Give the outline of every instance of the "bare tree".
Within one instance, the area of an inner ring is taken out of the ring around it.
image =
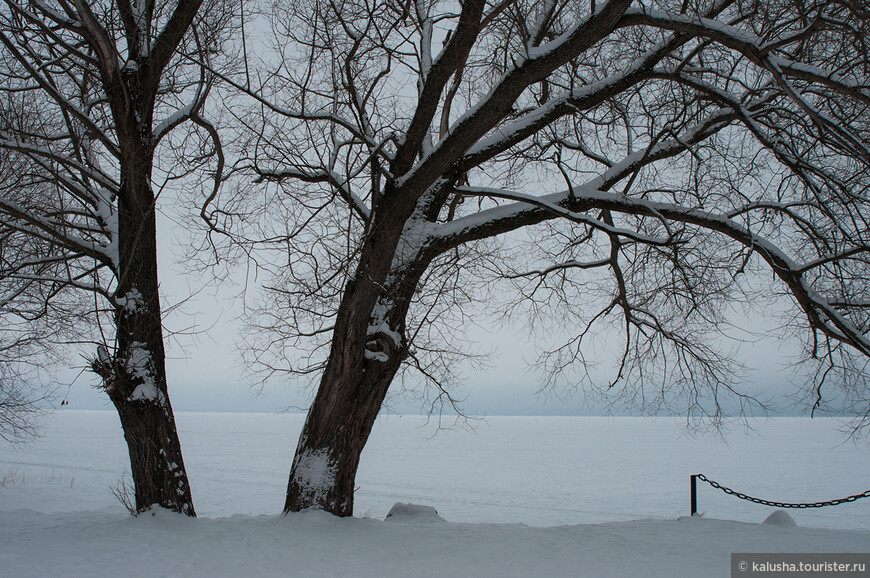
[[[43,309],[34,305],[33,300],[39,297],[33,281],[13,280],[3,274],[0,278],[0,436],[8,441],[18,441],[33,437],[36,433],[34,418],[40,413],[40,402],[45,400],[37,384],[43,383],[42,368],[48,366],[52,351],[45,338],[49,331],[63,332],[60,322],[49,329],[44,321]],[[0,225],[0,270],[8,270],[10,261],[27,252],[30,244],[34,241]],[[20,167],[13,163],[4,150],[0,150],[0,186],[4,191],[17,181],[15,176]]]
[[[167,389],[160,297],[158,290],[156,219],[158,194],[208,159],[203,157],[162,169],[163,183],[152,183],[161,142],[182,150],[186,142],[171,143],[171,131],[183,123],[199,127],[205,141],[214,133],[201,112],[213,80],[196,62],[210,62],[225,37],[229,14],[220,2],[208,3],[197,18],[203,0],[181,0],[172,3],[113,1],[58,0],[54,2],[7,0],[0,10],[0,148],[4,164],[0,213],[2,315],[44,328],[36,335],[44,346],[72,341],[91,342],[92,367],[117,410],[129,449],[137,512],[158,505],[193,516],[194,509]]]
[[[32,335],[3,331],[0,335],[0,387],[0,438],[13,443],[31,439],[38,434],[36,419],[46,409],[42,404],[50,392],[50,388],[41,380],[45,379],[40,373],[40,368],[29,364],[28,359],[34,354],[33,347],[40,349],[40,341],[33,342]]]
[[[457,343],[441,332],[465,316],[464,305],[480,300],[485,281],[499,279],[519,290],[512,302],[532,315],[557,317],[574,330],[572,339],[543,358],[552,375],[588,362],[588,343],[605,323],[617,328],[621,343],[608,384],[647,403],[682,394],[692,411],[718,416],[720,394],[735,389],[727,357],[715,340],[727,328],[726,305],[756,298],[765,290],[788,297],[809,344],[807,355],[818,363],[815,394],[821,404],[830,385],[850,383],[853,400],[867,399],[870,179],[870,104],[867,7],[862,3],[733,0],[485,1],[311,1],[279,4],[273,19],[279,53],[253,94],[259,101],[259,119],[244,117],[257,136],[241,144],[266,191],[260,231],[245,230],[250,243],[286,253],[285,267],[270,285],[273,297],[254,353],[273,370],[316,374],[320,381],[292,463],[285,511],[319,507],[341,516],[352,514],[355,475],[362,450],[388,390],[402,367],[413,367],[440,384]],[[228,229],[251,218],[251,195],[241,187],[205,216]],[[301,361],[287,350],[299,347],[311,354]]]

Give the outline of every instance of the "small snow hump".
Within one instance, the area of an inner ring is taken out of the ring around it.
[[[774,510],[763,522],[763,524],[787,527],[796,527],[797,525],[793,518],[784,510]]]
[[[397,521],[436,522],[445,521],[438,514],[435,508],[430,506],[399,502],[394,505],[386,516],[385,521]]]

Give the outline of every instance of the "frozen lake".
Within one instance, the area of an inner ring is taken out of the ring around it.
[[[833,419],[781,418],[750,421],[753,431],[734,428],[723,441],[714,435],[686,435],[684,420],[670,418],[604,417],[493,417],[465,422],[427,420],[417,416],[384,416],[376,425],[358,472],[355,515],[382,519],[396,501],[433,505],[444,518],[453,522],[521,523],[538,526],[618,521],[646,518],[674,519],[689,513],[689,475],[697,472],[754,497],[787,502],[812,502],[844,497],[870,489],[870,447],[843,441],[842,421]],[[238,514],[273,514],[280,511],[292,456],[304,415],[180,413],[176,416],[198,516],[216,518]],[[112,411],[59,411],[44,420],[44,436],[34,443],[16,448],[0,443],[0,508],[7,511],[22,508],[51,512],[98,509],[118,504],[110,490],[125,475],[126,451],[117,417]],[[852,503],[818,509],[789,511],[800,526],[870,530],[870,502],[869,498]],[[699,510],[712,518],[760,523],[773,509],[739,500],[699,483]]]

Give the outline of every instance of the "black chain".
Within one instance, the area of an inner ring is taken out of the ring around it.
[[[721,489],[725,494],[733,495],[738,498],[759,504],[779,508],[817,508],[836,505],[849,502],[853,502],[859,499],[870,497],[870,490],[844,498],[836,499],[823,502],[805,503],[787,503],[764,500],[750,496],[723,486],[715,481],[708,479],[704,474],[698,474],[697,478],[709,484],[714,488]]]

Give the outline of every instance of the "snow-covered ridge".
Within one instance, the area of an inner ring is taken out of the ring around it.
[[[684,576],[729,577],[732,552],[866,552],[870,534],[691,518],[538,528],[516,525],[457,524],[419,515],[422,510],[387,519],[341,519],[322,512],[307,512],[285,516],[235,516],[228,518],[194,520],[159,508],[131,519],[118,509],[55,515],[24,510],[0,512],[0,552],[7,575],[20,577],[69,576],[262,576],[347,576],[380,578],[478,576],[522,577],[635,576],[676,578]]]
[[[801,501],[841,497],[863,490],[870,475],[870,447],[843,443],[842,420],[790,418],[750,421],[753,431],[732,430],[725,445],[714,435],[685,436],[684,421],[671,418],[497,417],[467,423],[431,420],[418,416],[385,416],[376,423],[357,478],[356,518],[340,519],[318,511],[280,516],[294,439],[303,425],[304,415],[177,413],[177,420],[199,520],[157,509],[132,520],[108,489],[125,476],[126,449],[115,412],[63,410],[46,420],[44,437],[23,449],[0,444],[0,572],[9,576],[337,576],[390,578],[412,576],[596,576],[729,577],[731,552],[870,552],[870,499],[831,508],[791,511],[798,527],[761,524],[773,509],[741,501],[706,486],[699,488],[700,518],[689,518],[689,474],[702,472],[728,486],[766,498]],[[312,451],[302,466],[311,481],[332,475],[333,467],[325,453]]]

